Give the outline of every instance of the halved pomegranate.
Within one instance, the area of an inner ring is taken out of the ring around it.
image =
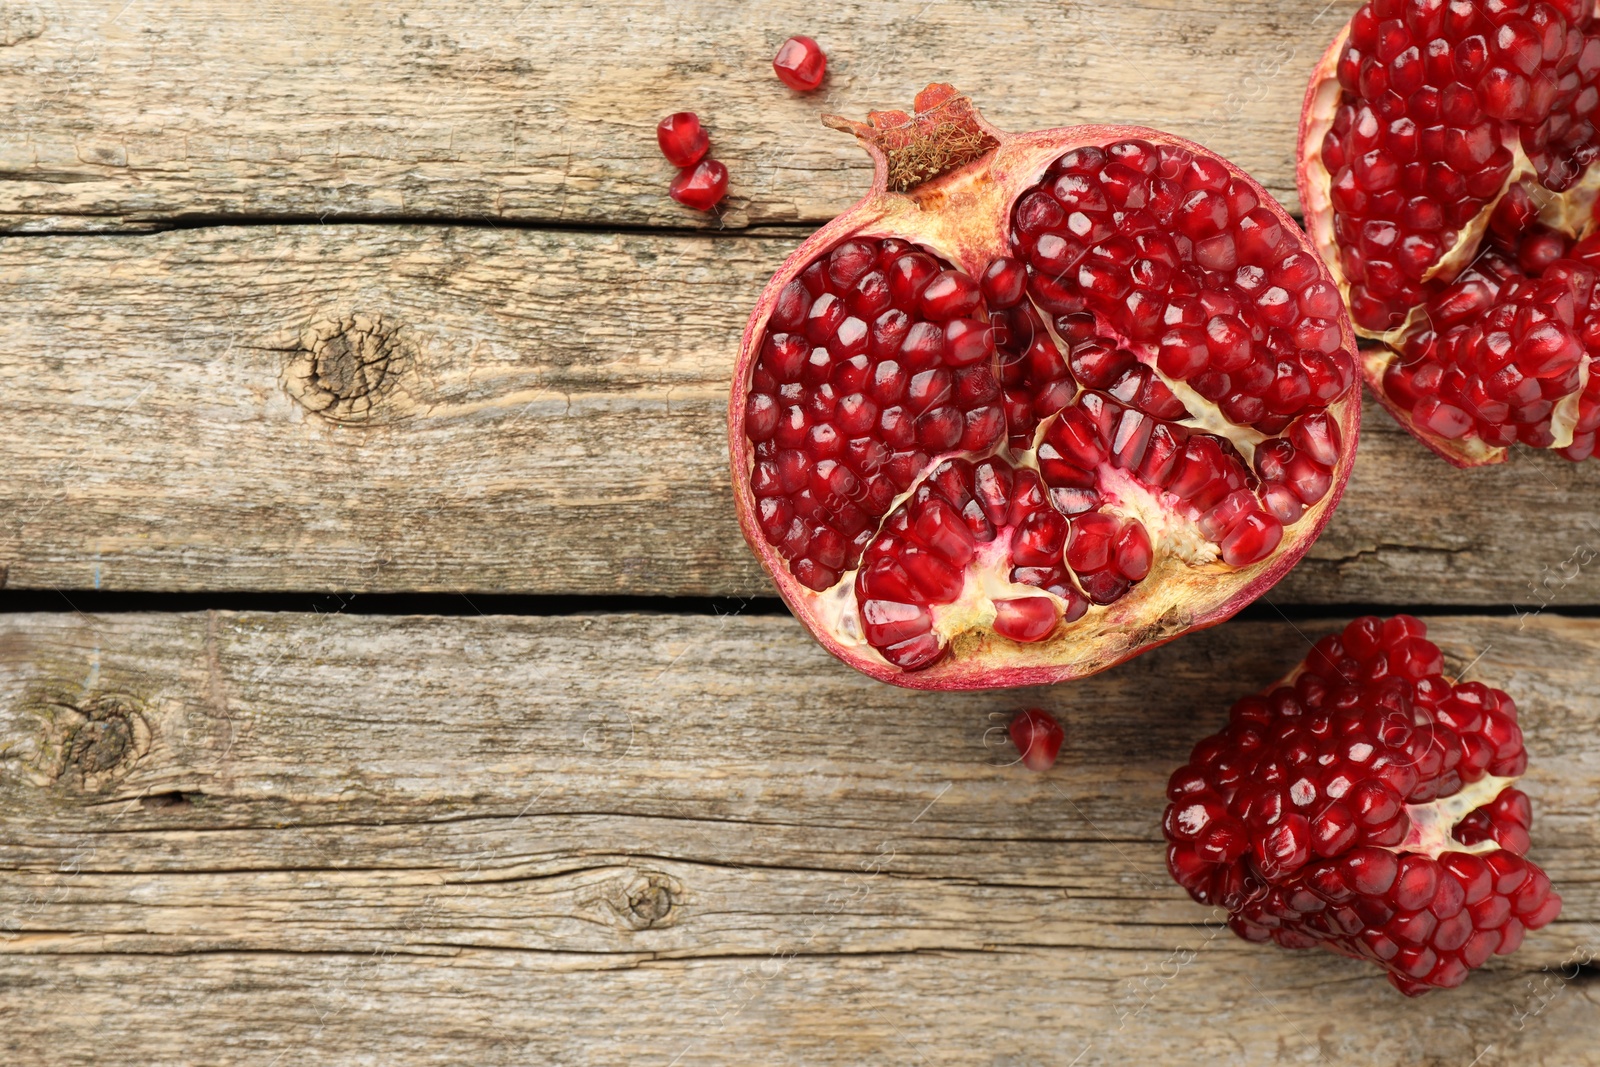
[[[742,530],[797,616],[830,651],[871,676],[916,688],[974,688],[1052,682],[1094,673],[1187,631],[1224,620],[1270,587],[1305,551],[1325,523],[1348,477],[1359,418],[1353,335],[1332,278],[1288,214],[1253,180],[1202,147],[1147,128],[1084,126],[1013,135],[991,128],[951,86],[932,85],[916,97],[916,114],[873,112],[865,125],[828,116],[826,124],[855,133],[877,164],[873,191],[806,241],[769,282],[744,334],[730,405],[730,456]]]
[[[1600,33],[1595,0],[1371,0],[1354,15],[1314,71],[1301,118],[1298,179],[1308,231],[1340,282],[1358,332],[1384,344],[1364,357],[1364,376],[1380,400],[1402,425],[1448,461],[1463,467],[1502,462],[1516,441],[1579,461],[1593,454],[1600,421],[1600,378],[1590,373],[1592,354],[1600,343],[1600,238],[1593,210],[1600,183]]]

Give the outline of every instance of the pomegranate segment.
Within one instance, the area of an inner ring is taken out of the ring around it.
[[[1100,670],[1187,630],[1225,619],[1271,585],[1311,544],[1347,479],[1359,418],[1353,338],[1333,279],[1287,214],[1250,178],[1199,147],[1151,130],[1091,126],[1013,136],[992,129],[948,86],[920,93],[917,114],[873,113],[871,125],[847,123],[878,161],[876,191],[805,244],[770,283],[747,329],[730,408],[730,448],[743,528],[795,612],[834,653],[872,675],[909,686],[969,688],[1060,680]]]
[[[954,452],[983,452],[997,443],[1004,429],[999,387],[992,372],[993,340],[986,325],[964,316],[980,303],[976,283],[944,262],[897,239],[842,242],[785,286],[771,316],[746,398],[746,432],[755,449],[751,486],[757,499],[760,527],[804,586],[819,593],[837,584],[844,572],[855,569],[894,497],[911,489],[933,457]]]
[[[1198,902],[1228,909],[1230,926],[1241,938],[1293,948],[1317,947],[1376,963],[1408,996],[1455,986],[1493,954],[1509,954],[1520,945],[1525,931],[1550,923],[1562,907],[1545,873],[1526,859],[1532,807],[1513,783],[1528,766],[1514,704],[1507,694],[1475,682],[1453,685],[1442,676],[1443,658],[1414,617],[1354,619],[1340,635],[1322,638],[1307,659],[1276,688],[1237,702],[1223,731],[1196,744],[1188,763],[1171,775],[1164,823],[1170,873]]]
[[[1423,442],[1460,467],[1504,461],[1512,443],[1556,450],[1573,461],[1593,455],[1600,408],[1587,385],[1596,332],[1590,304],[1599,252],[1593,239],[1600,145],[1600,26],[1591,0],[1503,0],[1473,4],[1425,0],[1372,0],[1358,11],[1314,72],[1302,119],[1299,180],[1309,231],[1339,280],[1358,331],[1383,341],[1386,349],[1368,355],[1364,374],[1387,408]]]

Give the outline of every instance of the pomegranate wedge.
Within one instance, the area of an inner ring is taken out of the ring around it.
[[[1374,0],[1358,10],[1314,71],[1301,118],[1299,184],[1309,232],[1339,280],[1359,332],[1384,344],[1364,357],[1364,374],[1372,390],[1399,422],[1435,452],[1461,468],[1503,462],[1512,443],[1550,449],[1575,462],[1592,456],[1600,423],[1600,377],[1591,373],[1592,354],[1600,348],[1600,240],[1593,211],[1600,184],[1600,29],[1594,0]]]
[[[1515,784],[1529,764],[1514,702],[1506,693],[1477,682],[1452,683],[1443,678],[1443,657],[1419,620],[1404,615],[1385,620],[1367,616],[1318,641],[1303,663],[1272,690],[1238,701],[1224,730],[1196,744],[1188,763],[1171,775],[1163,824],[1170,872],[1197,902],[1227,909],[1230,927],[1244,940],[1297,949],[1317,947],[1377,964],[1407,996],[1456,986],[1493,954],[1508,955],[1521,945],[1524,933],[1554,920],[1562,904],[1544,871],[1528,859],[1532,805]]]
[[[1348,478],[1359,419],[1353,333],[1333,278],[1288,214],[1250,177],[1198,145],[1145,128],[1085,126],[1011,135],[990,127],[952,87],[934,84],[917,96],[915,113],[873,112],[866,123],[824,119],[857,135],[876,163],[873,191],[806,241],[769,282],[744,334],[730,402],[730,453],[742,530],[797,616],[832,653],[875,678],[920,688],[981,688],[1057,681],[1092,674],[1192,629],[1223,621],[1266,590],[1304,553],[1327,520]]]

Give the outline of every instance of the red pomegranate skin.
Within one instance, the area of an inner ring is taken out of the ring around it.
[[[913,113],[873,112],[869,124],[825,120],[858,136],[876,164],[873,191],[806,241],[768,282],[742,338],[729,415],[730,462],[741,529],[795,615],[834,656],[884,682],[919,688],[989,688],[1061,681],[1097,672],[1187,632],[1225,620],[1269,588],[1301,557],[1328,520],[1348,478],[1360,423],[1353,333],[1328,273],[1291,217],[1249,177],[1197,144],[1143,127],[1082,126],[1011,135],[993,128],[950,86],[929,86]]]

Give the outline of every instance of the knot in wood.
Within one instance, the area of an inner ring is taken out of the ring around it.
[[[390,392],[410,361],[411,349],[401,335],[401,328],[377,316],[354,314],[341,319],[321,322],[307,330],[300,340],[285,378],[291,393],[304,408],[330,421],[338,423],[362,423],[372,420],[380,400]]]
[[[672,912],[675,902],[672,880],[659,872],[641,872],[641,876],[629,887],[627,897],[629,909],[637,923],[634,929],[645,929],[667,924],[663,922]]]
[[[635,932],[672,926],[676,923],[684,890],[680,881],[663,872],[644,868],[622,867],[593,872],[597,877],[579,891],[577,899],[581,910],[601,921]]]
[[[125,694],[96,694],[77,704],[54,704],[45,714],[46,736],[39,750],[36,766],[42,778],[52,782],[67,781],[91,792],[102,790],[125,775],[149,750],[152,733],[149,723],[135,699]]]

